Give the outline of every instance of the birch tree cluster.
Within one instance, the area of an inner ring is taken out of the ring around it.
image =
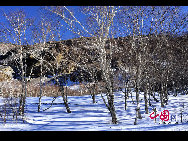
[[[143,94],[145,103],[145,114],[149,113],[148,107],[152,105],[152,100],[161,103],[161,107],[165,107],[168,102],[168,97],[171,93],[176,97],[178,93],[187,94],[188,77],[187,67],[188,69],[187,42],[187,13],[182,13],[181,7],[173,6],[83,6],[77,9],[81,16],[78,15],[71,7],[61,6],[49,6],[45,7],[41,7],[39,21],[29,18],[23,10],[12,11],[8,13],[4,11],[2,15],[5,20],[0,23],[0,38],[2,43],[0,47],[1,55],[0,65],[13,67],[15,77],[10,80],[20,87],[16,94],[8,96],[14,98],[16,108],[14,116],[24,116],[25,111],[26,97],[31,94],[32,89],[37,89],[34,95],[39,97],[38,106],[38,113],[48,109],[42,109],[42,96],[46,95],[46,90],[54,96],[50,108],[55,100],[58,96],[62,96],[67,113],[71,113],[68,100],[71,91],[67,87],[68,80],[79,82],[82,87],[80,91],[83,94],[83,89],[87,89],[87,93],[91,95],[94,104],[96,94],[100,94],[103,101],[109,111],[113,124],[117,124],[118,120],[114,103],[115,99],[114,92],[120,90],[124,93],[125,111],[129,108],[127,101],[130,97],[136,106],[135,113],[135,120],[134,125],[138,124],[138,119],[142,119],[140,104],[140,95]],[[74,39],[64,40],[64,32],[70,32]],[[6,122],[6,111],[1,115]],[[7,95],[13,91],[17,91],[11,87]],[[0,78],[2,85],[4,84],[3,78]],[[134,91],[135,97],[131,96]],[[2,86],[1,93],[4,91]],[[49,84],[53,81],[53,85]],[[100,93],[105,91],[105,94]],[[8,105],[5,102],[4,106]]]

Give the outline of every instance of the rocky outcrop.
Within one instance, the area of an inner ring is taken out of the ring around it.
[[[13,74],[14,73],[13,69],[9,66],[4,66],[0,65],[0,82],[11,80],[13,77],[12,73]]]
[[[101,76],[100,63],[98,58],[99,54],[96,48],[97,44],[97,39],[88,37],[82,37],[84,38],[79,38],[61,41],[52,41],[48,42],[43,46],[44,50],[42,51],[40,50],[41,44],[37,44],[23,47],[23,50],[25,54],[23,62],[26,63],[27,68],[26,69],[26,76],[30,76],[32,78],[36,78],[40,76],[40,70],[41,66],[39,57],[42,56],[44,61],[43,62],[43,73],[47,78],[49,74],[52,75],[57,73],[71,77],[71,80],[76,81],[81,81],[84,79],[89,80],[90,76],[89,72],[92,68],[97,75],[96,79],[100,80]],[[135,51],[131,47],[131,43],[132,37],[119,37],[114,39],[110,39],[106,41],[106,51],[109,55],[110,50],[109,45],[113,45],[112,58],[107,55],[107,59],[111,59],[111,68],[117,70],[121,67],[121,64],[127,64],[123,67],[136,65],[135,55]],[[6,44],[2,43],[4,44],[0,44],[1,48],[0,53],[0,65],[7,65],[13,68],[15,75],[19,76],[19,48],[14,45],[10,44]],[[169,36],[169,43],[173,44],[173,46],[178,46],[173,48],[168,48],[175,56],[177,60],[183,60],[182,56],[186,56],[185,52],[187,43],[187,36],[183,37],[173,38]],[[160,40],[160,37],[156,38],[152,35],[148,36],[143,37],[149,39],[147,43],[148,47],[148,51],[151,55],[157,45],[157,40]],[[160,52],[158,56],[153,56],[153,60],[159,58]],[[184,47],[179,48],[183,45]]]

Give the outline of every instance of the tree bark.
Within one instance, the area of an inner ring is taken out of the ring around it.
[[[125,93],[124,91],[125,97],[125,110],[127,110],[127,103],[128,91],[128,84],[127,86],[128,82],[127,80],[125,83]]]
[[[163,83],[161,81],[161,86],[160,95],[161,107],[164,107],[164,105],[163,98],[164,100],[163,91],[164,93]]]
[[[60,89],[64,103],[67,111],[67,113],[71,113],[70,107],[69,107],[67,99],[65,96],[64,91],[64,87],[62,86],[60,86]]]
[[[96,103],[95,98],[95,87],[96,89],[95,84],[94,82],[93,87],[93,92],[92,97],[93,103]]]
[[[40,112],[41,104],[42,92],[42,79],[41,81],[42,77],[41,75],[40,77],[40,88],[39,101],[38,108],[38,112]]]

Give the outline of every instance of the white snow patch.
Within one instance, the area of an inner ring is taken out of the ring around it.
[[[164,110],[169,110],[169,121],[166,121],[164,125],[158,116],[156,119],[156,123],[152,118],[151,120],[149,116],[153,111],[151,106],[149,106],[149,114],[145,114],[145,105],[143,93],[140,94],[140,108],[142,119],[138,119],[138,124],[134,126],[135,116],[136,100],[134,91],[132,94],[134,96],[129,95],[129,97],[127,100],[127,111],[124,110],[124,94],[121,92],[115,92],[115,100],[114,102],[116,110],[118,120],[118,124],[115,125],[111,123],[111,118],[110,114],[102,100],[101,95],[96,95],[96,103],[92,104],[92,99],[90,95],[80,96],[68,96],[68,100],[70,108],[73,113],[67,113],[65,107],[63,103],[62,97],[58,97],[54,102],[55,104],[49,109],[45,111],[37,112],[38,97],[27,97],[26,102],[26,106],[25,123],[20,121],[16,123],[15,121],[11,122],[4,123],[0,116],[0,130],[13,131],[70,131],[94,131],[92,130],[99,131],[116,131],[120,130],[137,131],[137,130],[142,131],[154,130],[161,131],[188,131],[188,95],[179,95],[176,97],[169,95],[168,105],[164,105],[166,106],[161,109],[160,102],[156,102],[152,99],[151,103],[157,110],[158,115]],[[42,105],[42,110],[50,106],[50,103],[53,99],[53,97],[42,97],[42,103],[47,103]],[[183,120],[181,123],[181,119],[180,115],[182,110],[183,114]],[[176,119],[172,119],[172,116],[177,116]],[[159,97],[156,93],[156,97],[159,101]],[[73,88],[77,87],[78,86],[74,86]],[[1,97],[0,101],[2,101]]]
[[[80,85],[72,85],[74,86],[69,86],[69,89],[74,90],[79,90],[80,89]]]

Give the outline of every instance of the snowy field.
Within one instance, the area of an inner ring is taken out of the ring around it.
[[[142,119],[138,119],[138,125],[134,125],[135,118],[135,114],[136,102],[134,104],[135,98],[135,93],[133,93],[133,102],[130,96],[127,105],[128,106],[126,112],[124,109],[124,94],[121,92],[115,92],[115,106],[118,120],[118,124],[114,125],[111,123],[111,119],[110,114],[105,106],[101,97],[101,95],[96,95],[96,102],[98,103],[93,104],[92,99],[90,95],[80,96],[69,96],[68,99],[70,108],[73,113],[67,113],[63,103],[62,97],[58,97],[54,102],[54,105],[50,109],[38,113],[37,110],[38,97],[28,97],[26,100],[26,105],[25,124],[21,121],[8,121],[4,125],[2,118],[0,120],[0,130],[3,131],[122,131],[120,130],[129,131],[146,131],[150,130],[155,131],[165,130],[169,131],[188,131],[188,95],[179,95],[176,97],[170,95],[169,98],[168,104],[163,108],[160,107],[160,102],[151,101],[152,105],[156,107],[157,111],[157,114],[159,114],[164,110],[169,110],[169,120],[163,123],[159,117],[160,116],[156,117],[156,122],[148,116],[153,112],[151,107],[149,107],[149,114],[145,114],[144,105],[144,100],[142,92],[140,95],[140,103]],[[53,97],[42,97],[42,109],[49,107]],[[159,100],[159,96],[157,95],[157,99]],[[2,97],[0,100],[3,100]]]

